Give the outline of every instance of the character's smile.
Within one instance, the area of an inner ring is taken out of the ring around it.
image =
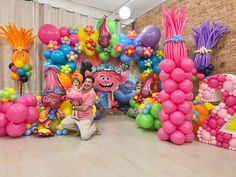
[[[109,84],[100,84],[101,87],[105,88],[109,88],[113,86],[113,83]]]

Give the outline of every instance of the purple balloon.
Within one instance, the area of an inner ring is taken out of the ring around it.
[[[144,53],[143,51],[143,47],[140,46],[136,48],[135,51],[135,52],[138,56],[143,57]]]
[[[140,41],[144,47],[147,47],[156,48],[156,47],[160,40],[161,34],[160,29],[155,26],[150,25],[150,26],[145,27],[142,31],[140,35],[141,39]]]

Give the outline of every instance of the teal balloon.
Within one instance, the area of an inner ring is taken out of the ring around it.
[[[107,26],[109,30],[110,33],[113,34],[116,32],[116,22],[115,24],[114,20],[112,20],[109,16],[107,19]],[[98,32],[100,31],[100,27],[104,19],[105,18],[101,18],[97,23],[96,27]]]
[[[132,108],[134,108],[134,105],[137,103],[132,99],[130,99],[129,103]]]
[[[139,63],[138,61],[138,65],[139,69],[144,70],[146,69],[145,63],[142,59]]]
[[[110,54],[105,52],[101,52],[100,54],[99,52],[99,57],[101,61],[106,62],[109,60],[110,56]]]
[[[51,60],[52,58],[53,63],[58,64],[65,64],[66,62],[65,54],[61,51],[60,50],[57,50],[53,51],[51,55]]]
[[[134,108],[129,108],[127,113],[129,117],[134,117]]]
[[[77,69],[77,64],[76,66],[75,62],[67,62],[66,65],[70,65],[69,66],[73,72],[74,71]]]
[[[24,76],[25,74],[25,70],[22,68],[21,68],[17,70],[17,74],[20,76]]]
[[[155,63],[157,64],[154,64],[153,69],[154,72],[158,74],[160,74],[159,63]]]
[[[102,52],[103,51],[103,47],[102,49],[98,43],[96,46],[95,52],[96,51],[98,53]]]
[[[44,57],[47,59],[51,59],[51,52],[49,50],[45,50],[44,53]]]
[[[115,52],[113,48],[112,48],[110,52],[111,56],[114,58],[115,58],[119,57],[120,53]]]
[[[157,119],[156,119],[154,123],[154,125],[156,129],[160,129],[162,126],[161,121]]]
[[[162,105],[158,103],[154,103],[156,104],[153,104],[150,111],[151,115],[155,118],[158,118],[159,116],[159,114],[162,109]]]
[[[65,44],[61,46],[60,49],[65,55],[69,54],[71,51],[71,49],[69,45]]]
[[[119,41],[119,37],[115,34],[113,34],[111,38],[111,46],[113,46]]]
[[[22,68],[27,72],[31,70],[30,66],[28,64],[24,64]]]
[[[33,72],[29,71],[25,73],[26,76],[31,77],[32,73]]]
[[[139,120],[140,126],[141,127],[147,129],[149,129],[153,126],[154,122],[154,118],[149,114],[141,114],[140,121]]]

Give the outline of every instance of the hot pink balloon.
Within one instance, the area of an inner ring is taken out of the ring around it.
[[[184,114],[188,114],[192,112],[192,106],[191,102],[185,101],[179,105],[178,106],[178,110],[180,111]]]
[[[162,103],[164,111],[169,114],[175,111],[177,109],[176,105],[171,101],[170,100],[163,102],[163,105]]]
[[[171,73],[171,77],[174,81],[179,82],[183,81],[185,77],[185,73],[182,69],[178,68],[175,68]]]
[[[22,104],[18,103],[13,104],[7,111],[6,114],[7,119],[10,121],[14,123],[21,123],[25,121],[28,115],[28,110],[26,106]]]
[[[192,101],[194,96],[192,92],[190,92],[185,95],[185,100],[188,101]]]
[[[218,86],[218,81],[215,79],[209,79],[208,84],[210,87],[215,88]]]
[[[192,72],[194,68],[194,64],[192,60],[187,58],[182,60],[181,61],[180,66],[184,71],[188,72]]]
[[[17,67],[13,66],[12,65],[11,70],[12,72],[16,73],[18,69]]]
[[[179,111],[177,111],[173,112],[170,116],[170,119],[172,123],[176,125],[180,125],[185,121],[185,117],[183,113]]]
[[[179,88],[186,93],[190,92],[191,90],[192,92],[193,86],[193,85],[191,81],[187,79],[183,80],[183,81],[179,83]]]
[[[99,29],[99,36],[98,41],[99,45],[103,48],[105,48],[109,46],[111,42],[111,34],[108,28],[107,19],[107,17],[105,16],[103,21]]]
[[[161,110],[159,114],[159,119],[163,122],[169,119],[169,115],[164,112],[164,110]]]
[[[165,90],[162,90],[159,94],[159,96],[162,102],[163,102],[169,99],[170,96],[169,95]]]
[[[5,114],[4,113],[0,113],[0,128],[5,127],[8,122]]]
[[[2,106],[3,104],[0,100],[0,112],[2,112]]]
[[[66,36],[69,36],[69,29],[66,27],[61,27],[60,29],[59,27],[60,36],[62,37]]]
[[[185,141],[185,136],[182,132],[177,130],[176,132],[175,130],[175,132],[171,134],[170,138],[173,143],[179,145],[183,144]]]
[[[166,59],[162,61],[159,66],[160,70],[166,72],[166,73],[170,73],[176,66],[173,60],[167,59]]]
[[[184,123],[183,124],[179,126],[179,130],[181,130],[184,134],[188,134],[192,133],[193,129],[192,123],[189,121],[184,121]]]
[[[171,121],[167,120],[162,123],[162,127],[165,132],[169,134],[173,133],[176,129],[176,127]]]
[[[163,82],[170,78],[170,74],[167,73],[163,71],[161,71],[159,77],[162,82]]]
[[[14,138],[19,137],[23,135],[26,129],[26,127],[25,123],[15,124],[11,122],[6,126],[6,131],[9,136],[14,137]]]
[[[2,108],[1,108],[3,113],[6,113],[7,111],[11,106],[12,104],[13,106],[13,102],[7,102],[2,104]]]
[[[185,79],[190,80],[192,80],[192,73],[185,73]]]
[[[38,36],[41,42],[47,45],[48,44],[50,40],[57,41],[60,39],[60,33],[58,29],[54,25],[50,24],[45,24],[41,26],[38,31]]]
[[[233,96],[228,96],[225,101],[225,104],[229,107],[236,105],[236,98]]]
[[[176,90],[172,92],[170,96],[172,102],[178,104],[182,103],[185,99],[185,93],[183,91],[179,90]]]
[[[29,94],[25,95],[25,96],[28,103],[26,104],[29,106],[35,106],[33,107],[37,106],[37,100],[35,96],[31,94]]]
[[[195,76],[200,80],[204,79],[205,75],[204,77],[204,74],[199,73]]]
[[[170,93],[178,88],[178,87],[177,83],[170,79],[167,80],[162,83],[162,87],[166,92]]]
[[[7,134],[5,127],[1,128],[0,129],[0,137],[6,136]]]
[[[193,117],[193,115],[194,114],[190,113],[185,115],[185,119],[188,121],[192,121]]]
[[[28,114],[26,122],[28,123],[32,123],[36,121],[39,117],[39,110],[38,112],[37,108],[30,106],[32,107],[28,107]]]
[[[161,140],[166,141],[170,139],[169,133],[168,135],[166,132],[162,129],[164,128],[160,128],[157,133],[157,135],[160,139]]]
[[[77,36],[78,35],[73,34],[72,33],[69,37],[71,45],[74,45],[79,42],[79,40]]]
[[[26,106],[28,106],[28,101],[26,97],[24,96],[20,96],[22,97],[17,98],[16,103],[18,103],[22,104]]]
[[[185,135],[185,142],[189,143],[193,142],[194,138],[194,133],[190,132],[192,133]]]

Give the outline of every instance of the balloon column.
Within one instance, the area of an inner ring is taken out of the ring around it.
[[[18,81],[18,91],[22,96],[24,91],[23,83],[27,82],[29,78],[32,74],[31,69],[32,71],[32,65],[30,65],[30,57],[29,52],[30,46],[35,38],[37,36],[33,36],[32,31],[33,29],[18,28],[14,25],[16,24],[9,23],[9,25],[4,27],[5,26],[0,26],[0,38],[6,41],[11,47],[13,52],[12,57],[12,61],[9,65],[9,69],[11,70],[11,79],[14,80]]]
[[[192,142],[194,138],[192,122],[192,104],[191,102],[193,98],[192,90],[193,86],[192,81],[192,71],[194,67],[193,61],[187,58],[187,53],[186,48],[184,44],[183,33],[184,27],[186,20],[186,11],[184,8],[178,9],[167,9],[163,8],[162,16],[163,20],[164,30],[164,36],[165,40],[164,45],[164,60],[160,64],[160,79],[162,82],[162,87],[163,89],[160,93],[160,98],[162,102],[163,109],[159,115],[162,122],[162,128],[158,130],[157,134],[161,140],[166,141],[170,140],[175,144],[182,144],[186,142]]]

